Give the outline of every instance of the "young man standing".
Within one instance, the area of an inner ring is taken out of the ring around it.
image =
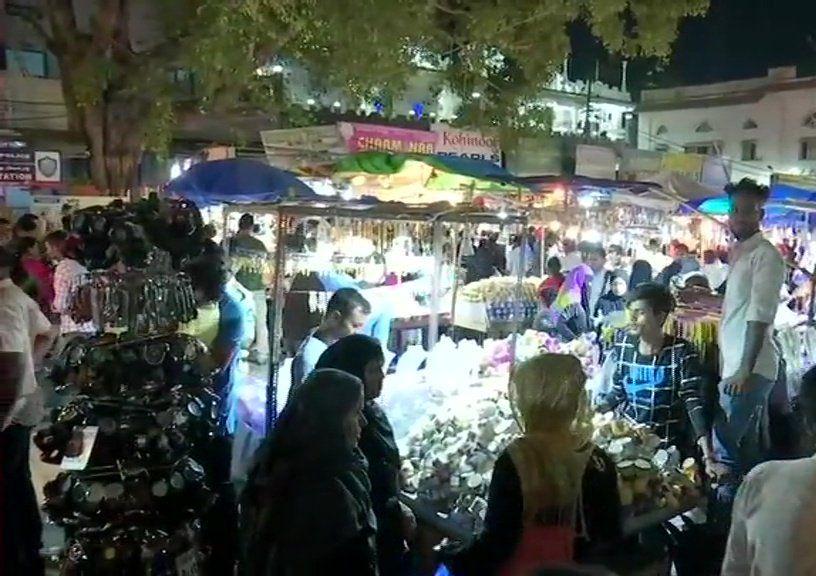
[[[39,552],[41,545],[41,522],[29,466],[30,432],[40,422],[42,415],[42,400],[35,374],[35,365],[40,363],[52,346],[58,334],[58,329],[52,326],[37,304],[12,282],[10,276],[14,258],[10,252],[0,246],[0,389],[0,547],[0,573],[42,575],[44,568]]]
[[[250,350],[249,360],[256,363],[263,364],[267,361],[269,354],[269,346],[266,287],[263,276],[267,265],[268,253],[266,246],[257,238],[253,235],[255,226],[254,217],[247,213],[240,216],[238,233],[229,240],[230,257],[236,280],[253,294],[255,314],[255,338]]]
[[[704,413],[701,371],[697,352],[689,342],[665,333],[663,327],[674,306],[674,300],[667,288],[654,283],[646,283],[634,288],[627,296],[627,305],[630,317],[629,331],[618,335],[606,361],[612,363],[614,367],[611,390],[597,407],[602,411],[617,410],[638,423],[648,425],[663,441],[666,446],[675,445],[685,454],[693,453],[695,445],[700,447],[707,465],[711,458],[710,436]]]
[[[599,245],[593,245],[588,249],[586,263],[591,269],[593,274],[588,297],[588,305],[587,316],[591,318],[595,317],[598,303],[601,297],[609,291],[611,286],[611,274],[607,267],[607,255],[605,249]]]
[[[719,387],[721,407],[725,416],[714,426],[720,461],[730,467],[735,478],[740,478],[763,459],[762,424],[767,422],[767,406],[770,393],[776,380],[779,356],[772,339],[773,322],[778,308],[780,291],[785,275],[784,261],[778,251],[761,233],[760,224],[764,215],[763,206],[768,194],[768,188],[746,178],[728,190],[731,203],[729,226],[737,242],[732,249],[719,333],[721,382]]]
[[[291,386],[292,390],[299,386],[312,371],[321,355],[331,344],[343,337],[357,332],[363,328],[371,311],[371,307],[368,301],[356,290],[352,288],[341,288],[334,293],[328,303],[326,312],[320,325],[308,334],[301,343],[293,360]]]

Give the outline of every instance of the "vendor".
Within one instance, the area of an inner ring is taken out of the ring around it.
[[[357,377],[363,382],[365,401],[363,412],[365,420],[358,446],[368,462],[368,474],[371,484],[371,499],[377,522],[377,557],[380,576],[397,576],[406,570],[406,540],[411,540],[415,521],[411,512],[399,502],[400,457],[393,430],[388,417],[375,400],[380,396],[384,379],[384,358],[382,346],[376,339],[362,334],[354,334],[342,338],[327,348],[320,357],[315,369],[331,368],[337,369]]]
[[[674,299],[666,288],[654,282],[637,286],[627,297],[630,320],[629,330],[618,334],[606,360],[613,366],[611,389],[598,406],[599,411],[617,410],[638,423],[648,425],[663,441],[666,446],[674,445],[684,452],[691,451],[695,442],[701,448],[708,464],[711,458],[710,431],[704,414],[703,383],[697,350],[687,341],[664,333],[663,327],[675,304]],[[688,430],[687,421],[692,425]]]
[[[292,391],[301,384],[314,368],[322,353],[333,343],[343,337],[359,331],[364,325],[371,311],[371,307],[368,301],[356,290],[352,288],[342,288],[334,293],[328,303],[326,312],[320,325],[309,333],[299,346],[292,363]]]
[[[543,565],[569,563],[601,554],[601,549],[618,541],[621,531],[621,514],[615,465],[605,453],[591,444],[592,429],[588,404],[584,391],[585,377],[578,359],[571,355],[544,354],[521,363],[511,377],[510,400],[518,417],[523,436],[512,441],[496,462],[490,487],[484,529],[470,546],[459,550],[443,549],[441,560],[453,575],[526,574]]]

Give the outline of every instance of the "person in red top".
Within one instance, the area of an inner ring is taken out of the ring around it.
[[[40,246],[38,242],[32,238],[25,237],[19,239],[17,257],[20,270],[25,274],[27,283],[31,284],[32,298],[37,302],[44,314],[50,314],[54,298],[54,274],[52,269],[42,258]]]
[[[547,262],[547,270],[548,276],[541,284],[539,288],[539,297],[546,306],[551,306],[555,299],[561,287],[564,282],[565,278],[561,271],[561,261],[556,257],[551,257]]]

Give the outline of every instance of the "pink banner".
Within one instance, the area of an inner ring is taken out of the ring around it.
[[[373,150],[403,153],[411,153],[434,154],[438,138],[437,134],[432,132],[357,123],[341,123],[340,130],[345,140],[349,151],[356,152]]]

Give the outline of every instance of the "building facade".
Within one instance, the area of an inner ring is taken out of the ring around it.
[[[638,144],[641,149],[663,152],[686,152],[722,156],[730,161],[732,182],[746,176],[767,183],[771,173],[816,174],[816,77],[798,77],[795,67],[771,68],[765,77],[703,85],[643,91],[638,110]]]

